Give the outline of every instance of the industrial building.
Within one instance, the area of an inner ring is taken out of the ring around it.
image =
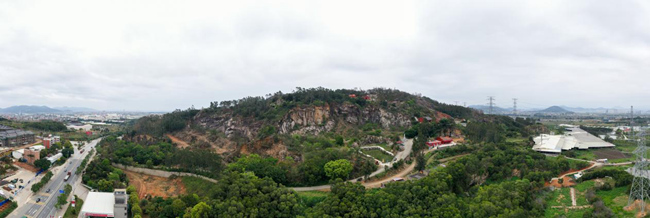
[[[115,189],[115,192],[89,192],[85,200],[80,212],[80,217],[84,218],[97,217],[105,217],[126,218],[128,205],[127,200],[128,200],[128,196],[125,189]]]
[[[608,148],[615,147],[615,145],[611,143],[604,141],[600,138],[593,135],[577,127],[570,127],[565,129],[568,131],[562,135],[556,135],[542,134],[539,136],[534,138],[535,145],[533,146],[533,150],[540,152],[549,153],[554,153],[558,154],[563,151],[570,150],[575,148],[583,150],[587,149],[596,148]]]
[[[33,132],[16,129],[2,125],[0,125],[0,147],[13,147],[23,145],[30,144],[35,142],[35,136]]]

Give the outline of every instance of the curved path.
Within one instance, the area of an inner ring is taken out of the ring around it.
[[[368,182],[362,182],[362,185],[367,188],[380,188],[382,183],[386,183],[392,181],[393,178],[399,177],[403,178],[413,171],[416,164],[415,162],[401,170],[397,173],[380,180],[376,181]],[[296,191],[326,191],[330,189],[330,185],[320,185],[322,186],[302,187],[287,187]],[[462,154],[446,158],[440,159],[440,163],[444,163],[467,155],[469,154]],[[432,149],[431,150],[427,150],[423,153],[428,153],[436,150]],[[349,182],[358,182],[355,180],[349,180]],[[407,157],[406,155],[402,157]]]
[[[398,152],[395,157],[391,162],[385,164],[381,164],[377,170],[369,175],[370,178],[385,171],[385,169],[392,167],[394,163],[400,160],[404,160],[405,158],[409,156],[412,151],[413,140],[404,138],[402,140],[404,143],[404,151]],[[330,185],[320,185],[322,186],[300,187],[287,187],[296,191],[307,191],[326,190],[330,190]],[[408,174],[414,169],[415,162],[398,173],[397,175]],[[364,177],[360,177],[347,181],[352,182],[357,182],[357,180]],[[366,183],[375,185],[373,184],[376,182]],[[365,184],[364,182],[364,186],[369,187]],[[389,180],[393,178],[391,177]]]

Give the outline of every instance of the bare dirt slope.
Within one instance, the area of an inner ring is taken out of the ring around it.
[[[166,134],[166,136],[170,138],[174,144],[175,144],[180,148],[185,148],[191,146],[188,143],[170,134]]]
[[[139,198],[143,199],[147,196],[157,196],[166,198],[167,197],[177,196],[186,193],[186,190],[181,178],[180,177],[173,179],[166,178],[147,175],[124,170],[130,182],[130,184],[136,187],[138,192]]]

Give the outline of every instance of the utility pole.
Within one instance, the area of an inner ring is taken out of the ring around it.
[[[495,99],[494,96],[488,96],[488,98],[489,104],[488,102],[489,110],[489,114],[492,114],[493,112],[494,103]]]
[[[517,98],[513,98],[514,105],[513,108],[513,114],[516,115],[517,115],[517,100],[518,100]]]
[[[467,107],[466,104],[466,102],[463,102],[463,106],[466,107]]]
[[[455,101],[455,106],[458,106],[458,101]]]

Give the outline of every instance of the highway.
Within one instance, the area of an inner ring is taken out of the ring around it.
[[[9,215],[9,217],[13,217],[20,218],[24,216],[32,218],[32,217],[45,218],[52,217],[56,214],[58,209],[55,207],[57,199],[60,194],[59,190],[63,190],[66,184],[73,184],[81,175],[75,175],[76,170],[90,150],[96,146],[100,139],[96,139],[83,147],[84,153],[81,155],[75,146],[75,152],[72,157],[67,160],[62,166],[64,170],[59,170],[59,172],[53,176],[51,180],[37,193],[36,193],[25,202],[18,202],[19,206],[14,212]],[[64,179],[68,171],[72,172],[70,177],[67,182]],[[36,201],[39,197],[41,201],[37,203]],[[31,190],[26,189],[21,191],[27,191],[31,192]],[[48,189],[52,190],[48,193],[45,193]]]

